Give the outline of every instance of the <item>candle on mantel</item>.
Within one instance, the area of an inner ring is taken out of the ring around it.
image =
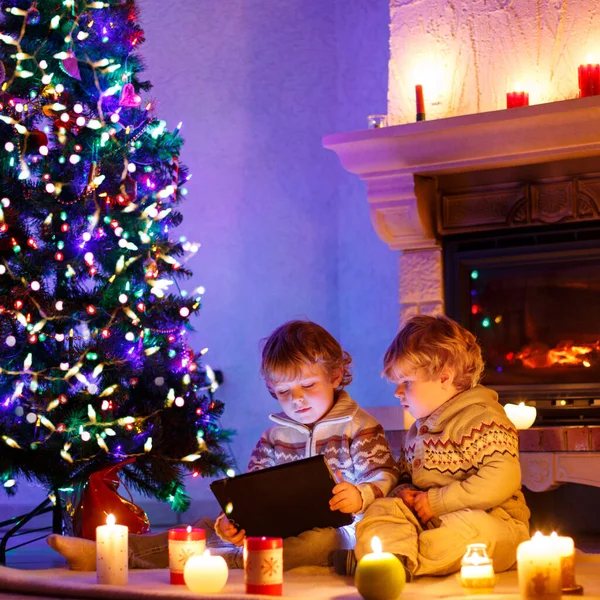
[[[424,103],[423,86],[419,84],[415,86],[416,98],[416,121],[424,121],[426,118],[425,108]]]
[[[507,416],[516,428],[520,430],[527,429],[532,426],[535,421],[537,415],[537,411],[535,407],[526,405],[523,401],[517,405],[513,404],[505,404],[504,409]]]
[[[511,92],[507,92],[506,97],[507,109],[521,107],[529,105],[529,95],[527,92],[521,91],[521,86],[517,83],[515,91]]]
[[[587,64],[579,65],[578,70],[579,97],[586,97],[600,94],[600,64],[594,63],[591,57],[587,56]]]
[[[559,600],[561,596],[561,558],[557,547],[551,543],[549,537],[536,532],[532,539],[519,545],[517,551],[517,563],[519,587],[521,598],[528,600]]]
[[[492,561],[487,554],[487,548],[485,543],[477,543],[467,545],[467,550],[461,562],[460,580],[463,587],[471,593],[492,593],[495,583],[495,575]]]
[[[406,578],[404,567],[398,558],[391,553],[383,552],[381,542],[378,537],[374,536],[371,541],[373,552],[365,555],[358,563],[355,578],[355,584],[360,595],[366,600],[387,600],[394,599],[399,597],[406,583]]]
[[[125,585],[128,583],[128,528],[124,525],[117,525],[115,518],[112,514],[108,514],[106,521],[106,525],[96,527],[96,564],[97,582],[100,584]]]
[[[223,557],[216,555],[212,556],[207,549],[202,555],[194,555],[189,558],[184,567],[184,578],[186,586],[193,592],[199,594],[216,593],[222,590],[226,583],[228,578],[228,567]]]
[[[200,528],[193,528],[189,526],[186,528],[174,528],[169,530],[168,535],[168,549],[170,573],[170,583],[181,585],[185,584],[184,577],[184,567],[190,557],[194,555],[203,554],[206,548],[205,536],[205,531]]]

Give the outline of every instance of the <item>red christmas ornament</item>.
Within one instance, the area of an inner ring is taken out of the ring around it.
[[[114,515],[117,523],[128,527],[129,533],[140,534],[148,532],[150,527],[149,520],[145,512],[131,501],[124,498],[117,493],[120,481],[117,473],[122,467],[135,461],[135,456],[126,460],[96,472],[91,475],[85,487],[81,500],[74,514],[74,528],[79,529],[81,527],[80,537],[92,540],[96,540],[96,527],[106,524],[106,517],[109,513]]]
[[[33,130],[25,137],[24,150],[24,154],[35,154],[39,153],[39,147],[48,145],[48,139],[45,133],[41,131],[37,130]]]

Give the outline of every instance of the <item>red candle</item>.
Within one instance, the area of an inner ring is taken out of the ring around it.
[[[508,92],[506,95],[507,109],[519,107],[526,106],[530,105],[529,104],[529,94],[526,92],[517,91],[513,92]]]
[[[194,555],[201,555],[205,552],[206,544],[205,540],[206,536],[204,529],[188,527],[186,528],[178,528],[170,529],[168,533],[168,547],[170,574],[170,584],[184,585],[184,567],[189,558]]]
[[[600,64],[583,64],[578,67],[579,97],[586,97],[600,94]]]
[[[275,596],[281,596],[283,591],[283,538],[261,537],[252,537],[244,539],[244,574],[247,594],[261,594]]]
[[[416,95],[416,121],[424,121],[426,117],[425,112],[423,90],[422,85],[415,85]]]

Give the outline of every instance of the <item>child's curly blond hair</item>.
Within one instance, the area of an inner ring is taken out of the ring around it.
[[[399,381],[403,376],[420,370],[424,371],[428,379],[438,378],[446,367],[454,372],[454,386],[461,391],[474,387],[479,383],[484,367],[481,350],[474,335],[456,322],[444,316],[419,315],[409,319],[391,343],[385,354],[383,375],[389,379]]]
[[[262,357],[260,371],[272,396],[276,397],[271,386],[283,377],[298,377],[302,365],[320,364],[329,376],[333,377],[336,372],[342,372],[342,379],[337,389],[342,389],[352,381],[351,365],[352,359],[348,353],[344,351],[335,338],[321,326],[311,321],[295,320],[285,323],[272,332],[269,337],[262,340]]]

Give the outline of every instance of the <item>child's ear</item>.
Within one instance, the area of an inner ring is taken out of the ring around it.
[[[336,388],[341,384],[343,377],[343,369],[338,368],[333,371],[331,378],[331,383],[334,388]]]
[[[452,385],[455,377],[454,370],[447,368],[442,370],[440,377],[442,388],[446,390],[450,388]]]

